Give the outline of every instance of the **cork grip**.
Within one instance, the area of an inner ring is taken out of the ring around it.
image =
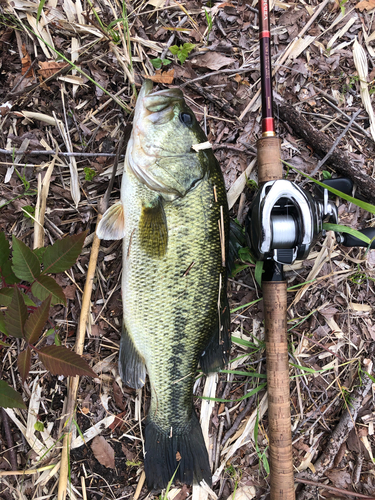
[[[269,431],[271,483],[271,500],[294,500],[295,496],[293,471],[291,425],[289,379],[287,336],[287,322],[286,318],[287,304],[287,285],[285,281],[275,282],[265,281],[262,286],[263,293],[265,325],[267,368],[268,414],[269,423],[268,427]]]
[[[281,141],[279,138],[270,136],[271,137],[262,137],[257,142],[258,179],[259,184],[269,181],[274,181],[282,178],[282,166],[280,158],[280,153]]]

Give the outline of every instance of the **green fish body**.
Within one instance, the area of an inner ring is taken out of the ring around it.
[[[128,386],[139,388],[144,385],[147,371],[150,383],[151,401],[145,429],[145,470],[148,487],[164,488],[177,469],[175,479],[188,484],[203,480],[211,484],[211,471],[201,430],[193,405],[192,394],[198,362],[205,373],[221,368],[227,360],[229,348],[229,309],[226,294],[226,259],[229,222],[225,188],[220,168],[210,148],[196,151],[191,147],[207,141],[192,112],[186,105],[180,90],[173,88],[151,94],[152,82],[145,81],[136,104],[132,135],[128,145],[121,191],[121,201],[106,212],[98,228],[99,237],[108,239],[123,238],[123,263],[122,292],[124,315],[124,325],[120,348],[119,370],[123,380]]]

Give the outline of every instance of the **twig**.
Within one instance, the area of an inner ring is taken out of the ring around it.
[[[332,101],[327,98],[329,97],[323,97],[324,101],[326,101],[329,106],[330,106],[338,112],[344,117],[349,120],[352,118],[335,105]],[[372,138],[370,134],[358,124],[354,122],[353,125],[358,130],[365,135],[368,139],[372,140]]]
[[[318,482],[303,479],[295,478],[295,482],[316,487],[321,488],[338,493],[344,494],[346,495],[355,497],[360,498],[367,500],[375,500],[375,497],[371,497],[351,491],[346,490],[335,487],[322,484]]]
[[[359,114],[360,114],[361,110],[361,108],[354,113],[349,122],[345,128],[337,138],[332,145],[330,149],[327,153],[322,160],[319,161],[317,165],[314,169],[309,175],[312,177],[316,174],[325,163],[332,154],[341,140],[343,138],[350,128],[352,124]],[[306,179],[301,183],[301,187],[309,181]]]
[[[224,445],[231,436],[234,435],[241,423],[244,418],[251,409],[255,398],[256,396],[254,395],[249,398],[247,403],[243,410],[241,411],[234,421],[234,422],[231,428],[225,434],[221,444],[222,444],[223,447]]]
[[[8,416],[4,409],[2,408],[1,407],[2,421],[4,430],[8,447],[10,462],[13,470],[17,470],[17,459],[14,447],[14,441],[13,443],[12,433],[10,428]],[[7,475],[9,474],[7,471]]]
[[[73,152],[62,152],[51,150],[39,150],[25,151],[23,152],[19,150],[16,151],[12,150],[0,149],[0,154],[11,155],[16,155],[20,154],[29,155],[55,155],[69,157],[75,156],[82,157],[116,157],[116,153],[95,153]]]
[[[333,356],[339,359],[342,363],[346,362],[346,360],[342,357],[336,353],[335,353],[327,347],[326,347],[319,342],[312,339],[308,337],[304,336],[300,333],[293,329],[293,330],[290,331],[304,339],[318,346],[325,351],[330,353]]]

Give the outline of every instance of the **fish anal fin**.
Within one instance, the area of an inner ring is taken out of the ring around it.
[[[160,258],[164,256],[167,250],[168,236],[167,222],[162,202],[158,199],[155,203],[142,206],[142,211],[139,224],[139,231],[140,243],[145,252],[152,257]]]
[[[96,233],[99,239],[108,240],[118,240],[124,238],[125,234],[125,219],[123,203],[119,201],[108,209],[107,209],[99,223],[97,228]]]
[[[121,378],[126,385],[132,388],[137,389],[142,388],[145,383],[146,373],[145,361],[136,348],[124,324],[123,326],[120,344],[119,361],[119,371]]]
[[[231,345],[230,322],[230,311],[227,297],[225,296],[220,309],[221,310],[220,321],[216,323],[211,337],[205,350],[202,354],[200,360],[200,365],[204,373],[216,372],[221,369],[228,363]]]

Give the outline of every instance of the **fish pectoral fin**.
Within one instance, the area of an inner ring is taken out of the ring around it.
[[[118,240],[124,238],[125,234],[125,218],[123,202],[119,201],[108,209],[107,209],[99,223],[97,228],[96,233],[99,239],[108,240]]]
[[[227,297],[225,296],[220,308],[221,313],[220,318],[220,322],[217,321],[211,337],[205,350],[202,354],[200,360],[200,365],[204,373],[216,372],[221,369],[228,363],[231,345],[230,324],[230,311]]]
[[[155,202],[155,203],[142,206],[142,211],[139,223],[139,228],[140,244],[146,253],[153,257],[162,258],[165,254],[167,249],[168,239],[168,231],[166,218],[163,205],[159,197]]]
[[[122,334],[120,343],[119,362],[119,370],[120,376],[124,383],[131,388],[138,389],[142,388],[145,383],[146,373],[146,368],[144,360],[136,348],[132,339],[126,329],[125,325],[123,325]]]

